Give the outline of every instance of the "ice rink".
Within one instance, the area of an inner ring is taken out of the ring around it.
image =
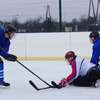
[[[0,88],[0,99],[3,100],[98,100],[100,97],[100,88],[91,88],[75,87],[73,86],[67,87],[60,89],[49,89],[40,91],[36,91],[28,82],[30,80],[34,81],[39,87],[45,87],[46,85],[42,82],[40,80],[25,69],[19,64],[16,62],[9,62],[5,61],[5,79],[6,81],[11,83],[11,86],[8,88]],[[49,83],[53,80],[57,82],[67,74],[66,71],[66,65],[65,61],[19,61],[22,63],[43,79]]]

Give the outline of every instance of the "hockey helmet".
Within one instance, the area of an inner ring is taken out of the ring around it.
[[[67,59],[71,57],[75,58],[76,56],[74,52],[72,51],[68,51],[65,55],[66,60]]]

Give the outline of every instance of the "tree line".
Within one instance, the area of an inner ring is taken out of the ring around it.
[[[30,32],[28,33],[33,32],[33,33],[36,32],[59,32],[59,22],[53,19],[47,18],[44,20],[40,17],[36,19],[31,19],[24,22],[23,23],[19,22],[20,21],[16,18],[9,22],[5,21],[6,22],[0,21],[1,24],[5,24],[9,23],[15,26],[17,30],[17,32],[24,32],[22,33],[27,32],[27,33]],[[62,22],[62,30],[63,32],[68,31],[73,31],[71,32],[78,31],[88,31],[89,29],[89,24],[91,25],[95,24],[94,23],[92,16],[89,20],[83,16],[81,16],[81,17],[78,21],[75,17],[71,22]],[[66,28],[69,29],[67,28],[71,28],[71,30],[66,30]]]

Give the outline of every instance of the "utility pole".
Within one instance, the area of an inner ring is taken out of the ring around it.
[[[96,24],[98,21],[99,15],[100,13],[99,12],[100,0],[98,0],[97,6],[96,17]],[[99,18],[99,20],[100,20],[100,19]]]
[[[62,0],[59,0],[59,31],[62,32]]]
[[[43,23],[43,27],[42,31],[47,32],[51,32],[52,30],[52,25],[51,16],[50,9],[50,5],[47,5],[46,14],[46,15],[45,19]]]
[[[94,4],[93,0],[90,0],[89,5],[88,17],[88,21],[90,21],[91,14],[90,16],[91,13],[91,9],[93,12],[93,16],[92,17],[94,21],[94,24],[96,24],[96,15],[95,11]],[[92,9],[91,8],[92,6]],[[90,22],[89,23],[90,25]]]
[[[46,15],[46,19],[49,19],[47,18],[51,19],[50,7],[50,5],[47,5]]]
[[[99,12],[100,0],[98,0],[97,5],[97,9],[95,11],[94,2],[93,1],[95,0],[90,0],[89,5],[88,19],[88,24],[89,30],[100,30],[100,28],[98,27],[100,27],[98,23],[98,20],[100,20],[99,17]],[[89,15],[91,14],[91,9],[93,12],[93,16]],[[91,8],[92,6],[92,10]]]

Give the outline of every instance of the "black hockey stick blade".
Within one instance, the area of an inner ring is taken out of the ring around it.
[[[50,86],[42,88],[38,88],[33,81],[30,80],[29,82],[31,85],[32,86],[38,91],[47,89],[51,88],[55,88],[52,86]]]
[[[37,91],[41,90],[30,80],[29,82],[31,86],[33,86]]]
[[[55,87],[54,88],[60,89],[61,88],[56,82],[52,81],[51,80],[51,84]]]

